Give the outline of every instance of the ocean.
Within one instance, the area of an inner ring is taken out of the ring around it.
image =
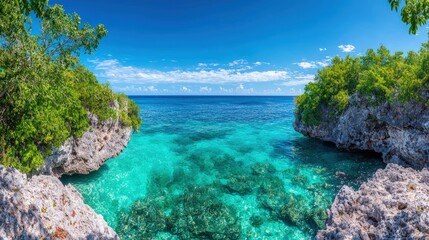
[[[330,207],[338,190],[345,184],[356,188],[384,165],[378,157],[340,151],[332,145],[308,138],[294,131],[292,124],[294,120],[294,97],[218,96],[130,96],[141,108],[142,125],[139,132],[133,133],[128,146],[120,156],[109,160],[99,170],[88,175],[63,176],[61,180],[76,187],[83,196],[85,203],[89,205],[109,223],[123,239],[311,239],[324,224],[326,217],[325,210]]]

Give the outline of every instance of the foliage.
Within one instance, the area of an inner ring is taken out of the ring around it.
[[[141,118],[139,116],[140,110],[136,103],[135,102],[130,100],[126,95],[120,94],[116,94],[117,100],[119,104],[120,114],[120,118],[122,122],[123,123],[128,126],[132,126],[137,131],[142,122]]]
[[[97,47],[101,38],[105,36],[107,32],[102,25],[93,28],[86,24],[81,24],[81,18],[76,14],[66,14],[60,5],[50,6],[47,0],[0,0],[0,163],[7,167],[11,166],[27,173],[42,166],[45,158],[49,155],[54,147],[58,147],[70,136],[79,137],[89,126],[88,111],[96,115],[102,120],[119,117],[117,111],[112,109],[119,96],[113,93],[108,86],[99,84],[93,74],[79,64],[79,53],[92,53]],[[137,128],[140,121],[138,117],[138,111],[132,103],[127,104],[133,108],[124,119],[123,123]],[[123,103],[125,98],[121,97]]]
[[[414,52],[410,52],[405,57],[402,52],[398,52],[391,54],[387,48],[382,46],[376,51],[371,49],[367,51],[366,55],[355,58],[347,57],[343,59],[337,57],[333,59],[331,65],[319,71],[316,76],[316,81],[307,85],[304,94],[296,98],[297,107],[296,111],[298,119],[307,125],[319,125],[324,108],[327,108],[336,115],[341,114],[348,106],[348,97],[356,93],[368,98],[371,104],[379,104],[386,101],[392,102],[399,101],[406,103],[411,101],[420,102],[426,100],[422,98],[422,91],[427,90],[429,77],[429,44],[424,44],[418,53]]]
[[[405,0],[404,4],[401,11],[402,21],[410,26],[409,31],[410,34],[416,34],[419,27],[425,25],[429,16],[429,0]],[[398,11],[401,4],[402,0],[388,0],[391,6],[391,9]]]

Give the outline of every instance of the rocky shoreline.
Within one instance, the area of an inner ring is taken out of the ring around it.
[[[294,124],[295,130],[307,136],[329,142],[335,143],[338,148],[350,150],[369,151],[380,153],[386,163],[394,163],[419,169],[429,167],[429,110],[424,103],[417,103],[403,104],[397,103],[391,104],[387,102],[376,106],[368,99],[355,94],[349,98],[349,107],[339,117],[333,117],[330,115],[333,111],[328,108],[323,109],[324,115],[322,117],[321,124],[317,126],[307,126],[301,121],[297,120]]]
[[[338,148],[354,151],[370,151],[378,153],[382,156],[384,162],[389,163],[387,167],[378,171],[372,179],[362,185],[358,191],[354,191],[349,186],[344,186],[337,195],[331,208],[328,212],[328,219],[326,225],[326,230],[319,231],[316,239],[425,239],[429,234],[429,173],[427,169],[429,165],[429,110],[424,103],[414,103],[406,104],[386,102],[378,105],[372,104],[370,99],[355,94],[349,98],[349,106],[340,116],[332,117],[332,109],[325,107],[320,125],[316,126],[306,126],[297,115],[294,125],[295,130],[307,136],[336,144]]]
[[[64,186],[58,178],[51,176],[41,175],[30,178],[13,168],[4,168],[0,164],[0,239],[117,239],[117,235],[107,224],[101,215],[95,213],[93,209],[84,203],[82,195],[71,185]]]
[[[29,177],[12,168],[5,168],[0,165],[0,239],[118,239],[117,235],[108,225],[101,215],[95,213],[93,209],[84,203],[82,195],[70,184],[64,186],[58,178],[64,174],[86,174],[97,169],[108,159],[119,155],[127,145],[132,132],[132,128],[123,126],[119,119],[107,121],[100,123],[95,115],[89,115],[91,126],[79,139],[70,138],[60,148],[55,150],[52,156],[47,158],[41,170],[33,173],[33,177]]]
[[[372,179],[362,185],[357,192],[345,185],[339,192],[331,208],[328,212],[327,229],[318,232],[317,239],[426,239],[429,235],[429,170],[425,169],[420,172],[410,168],[405,168],[396,164],[388,164],[386,168],[377,171]]]
[[[91,123],[89,130],[85,132],[81,138],[70,138],[59,148],[54,150],[53,154],[45,160],[45,164],[38,173],[39,174],[51,175],[59,177],[64,174],[70,175],[73,174],[87,174],[90,172],[98,170],[104,163],[108,159],[118,156],[127,145],[130,139],[132,132],[132,127],[123,127],[119,119],[105,121],[100,123],[95,115],[89,114],[90,123]]]

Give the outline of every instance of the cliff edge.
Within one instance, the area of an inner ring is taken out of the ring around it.
[[[316,239],[425,239],[429,234],[429,173],[428,169],[429,165],[429,110],[424,102],[404,104],[399,102],[393,103],[385,102],[381,104],[374,104],[372,99],[354,94],[348,100],[348,108],[338,116],[331,115],[336,111],[326,106],[321,106],[321,120],[318,126],[309,126],[300,121],[300,116],[296,116],[294,126],[295,130],[307,136],[321,140],[335,143],[338,148],[354,151],[372,151],[380,154],[385,162],[389,163],[385,169],[378,170],[372,179],[365,183],[356,191],[345,185],[337,195],[333,204],[328,211],[328,218],[325,229],[318,232]]]
[[[388,164],[386,169],[378,170],[372,179],[362,185],[357,192],[345,185],[337,195],[331,208],[328,212],[327,229],[319,232],[316,239],[426,239],[429,234],[429,171],[426,169],[419,171],[393,164]]]
[[[366,98],[355,94],[349,98],[349,107],[339,116],[335,117],[329,116],[332,111],[328,108],[324,109],[324,114],[320,123],[318,126],[307,126],[297,117],[294,126],[295,130],[302,133],[307,136],[334,143],[339,148],[350,150],[354,150],[373,151],[381,154],[385,163],[395,163],[412,167],[416,169],[421,169],[429,166],[429,109],[426,107],[425,102],[408,104],[394,103],[385,102],[382,104],[375,106]]]
[[[117,239],[116,233],[107,225],[102,216],[95,213],[88,205],[84,204],[82,196],[74,187],[70,185],[64,186],[57,177],[42,175],[29,178],[15,169],[11,168],[5,168],[0,164],[0,239]]]
[[[119,119],[105,121],[99,122],[98,118],[94,115],[90,114],[89,117],[91,125],[89,129],[85,132],[81,138],[70,138],[59,148],[54,150],[53,154],[45,160],[45,164],[39,171],[40,174],[53,175],[58,177],[64,174],[86,174],[90,172],[98,170],[107,159],[118,156],[127,145],[130,139],[132,132],[132,127],[124,126]]]

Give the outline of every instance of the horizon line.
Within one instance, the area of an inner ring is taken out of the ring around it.
[[[202,95],[192,94],[188,95],[182,94],[144,94],[140,95],[132,94],[126,94],[127,96],[131,96],[131,97],[135,96],[136,97],[140,96],[145,97],[151,97],[149,96],[158,97],[166,96],[175,97],[296,97],[300,95]]]

